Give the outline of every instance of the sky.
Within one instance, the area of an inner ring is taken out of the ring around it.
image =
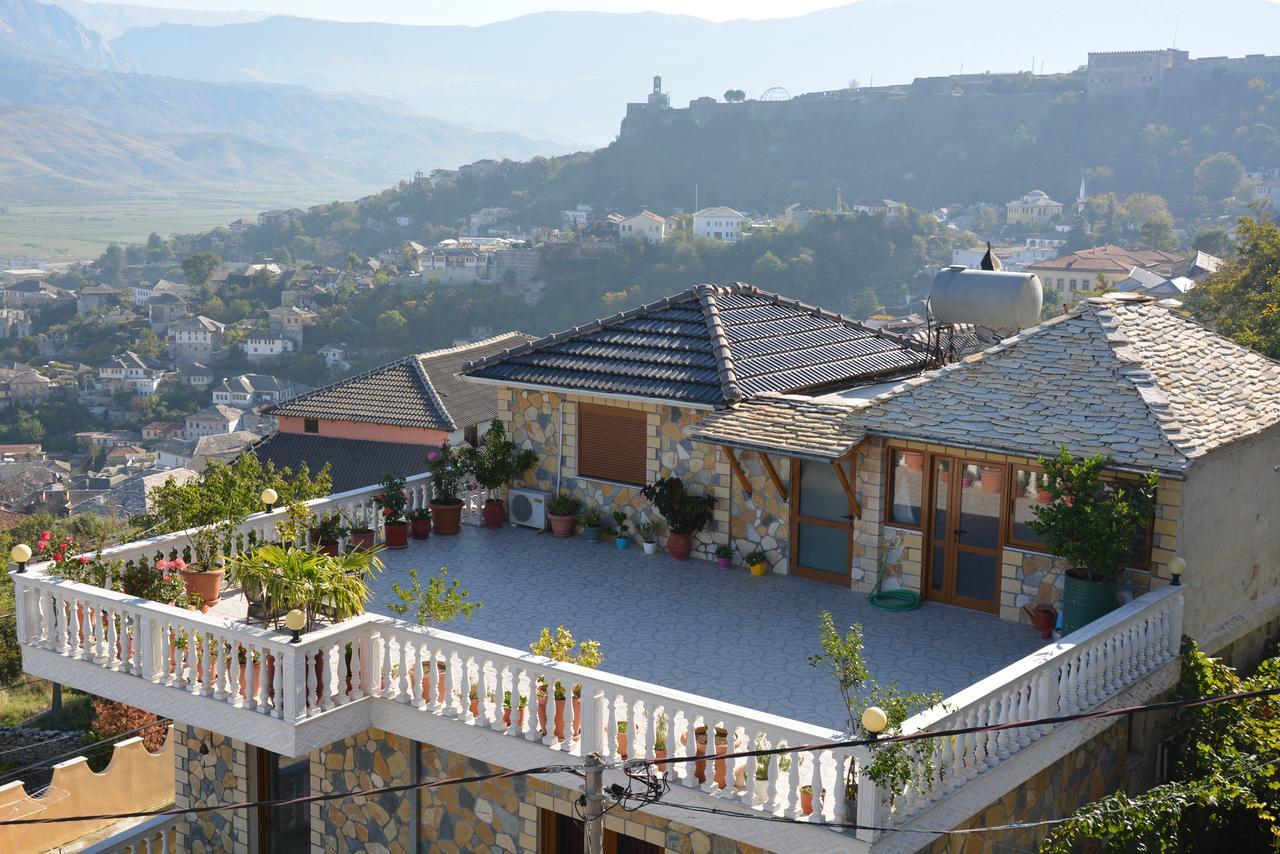
[[[792,0],[782,5],[775,0],[460,0],[362,0],[358,3],[347,0],[114,0],[138,5],[188,9],[218,10],[241,9],[296,16],[349,21],[380,21],[405,24],[481,24],[508,19],[535,12],[558,10],[590,10],[623,13],[646,11],[691,15],[717,21],[745,18],[757,19],[798,16],[822,9],[848,4],[852,0]]]

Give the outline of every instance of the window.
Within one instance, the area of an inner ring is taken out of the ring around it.
[[[542,809],[539,813],[539,854],[582,854],[584,850],[584,824],[577,818]],[[664,848],[637,838],[620,834],[611,830],[605,830],[603,844],[604,854],[662,854]]]
[[[578,407],[578,476],[638,485],[646,483],[647,467],[647,417],[645,412],[613,406],[582,403]]]
[[[272,808],[259,807],[256,811],[258,842],[257,850],[271,854],[290,854],[310,851],[310,809],[306,803]],[[310,759],[306,756],[292,761],[265,750],[256,749],[257,797],[262,800],[281,800],[308,796],[310,792]]]
[[[919,528],[923,491],[925,454],[921,451],[911,451],[892,449],[890,453],[890,495],[888,519],[891,523]]]
[[[1029,523],[1035,519],[1034,509],[1051,501],[1048,477],[1037,467],[1015,467],[1007,535],[1005,540],[1010,547],[1046,552],[1044,537],[1032,530]],[[1135,535],[1129,566],[1140,569],[1148,569],[1151,564],[1152,537],[1154,530],[1154,506],[1148,524]],[[1108,480],[1107,487],[1114,489],[1128,489],[1126,481]]]
[[[313,434],[319,434],[319,421],[315,418],[304,418],[304,433]]]

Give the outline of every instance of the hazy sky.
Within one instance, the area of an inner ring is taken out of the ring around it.
[[[341,20],[373,20],[411,24],[482,24],[540,11],[561,10],[593,10],[623,13],[649,10],[675,14],[688,14],[716,21],[744,18],[770,18],[796,16],[817,10],[848,4],[852,0],[793,0],[782,5],[775,0],[453,0],[447,3],[439,0],[280,0],[122,0],[133,4],[173,8],[218,10],[245,9],[300,16]]]

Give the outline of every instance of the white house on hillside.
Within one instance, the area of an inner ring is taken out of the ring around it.
[[[709,239],[733,242],[740,238],[742,226],[747,220],[747,216],[729,207],[718,206],[699,210],[693,216],[693,230],[695,235]]]
[[[649,242],[661,243],[665,238],[668,223],[665,217],[660,216],[647,210],[645,210],[635,215],[624,219],[618,224],[618,236],[620,240],[634,238]]]
[[[1020,224],[1032,225],[1044,223],[1056,216],[1061,215],[1065,205],[1052,199],[1044,192],[1040,190],[1033,190],[1020,198],[1006,203],[1006,220],[1009,225]]]

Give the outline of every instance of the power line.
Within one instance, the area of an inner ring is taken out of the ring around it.
[[[162,718],[105,738],[86,746],[78,747],[41,762],[30,764],[4,773],[0,778],[0,784],[28,771],[49,769],[64,759],[80,755],[142,731],[159,725],[172,723],[169,719]]]

